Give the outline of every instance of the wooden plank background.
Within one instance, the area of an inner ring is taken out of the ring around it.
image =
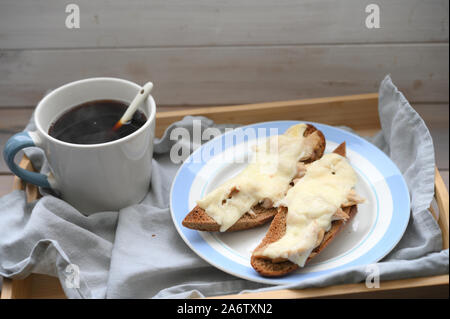
[[[155,47],[212,46],[312,44],[387,43],[436,42],[448,41],[448,13],[449,5],[447,0],[348,0],[344,1],[328,0],[243,0],[239,1],[225,0],[137,0],[120,1],[100,0],[77,0],[72,2],[80,6],[80,29],[68,31],[65,27],[65,7],[69,2],[54,0],[2,0],[0,6],[0,37],[3,49],[30,49]],[[365,26],[365,7],[371,3],[376,3],[380,6],[381,16],[381,28],[369,30]]]
[[[81,28],[69,30],[65,26],[65,3],[55,0],[2,0],[0,6],[0,107],[27,107],[35,105],[47,90],[73,80],[95,76],[114,76],[126,78],[140,83],[151,80],[155,83],[155,95],[159,105],[221,105],[342,95],[376,91],[380,80],[389,73],[411,102],[448,103],[448,0],[380,0],[381,29],[366,29],[364,22],[366,18],[365,7],[371,1],[349,0],[344,2],[304,0],[246,0],[238,2],[222,0],[156,0],[152,1],[136,0],[121,2],[80,0],[76,2],[80,6]]]
[[[340,45],[245,47],[166,48],[39,50],[5,50],[0,57],[0,106],[22,106],[35,105],[47,90],[71,81],[94,76],[110,76],[131,79],[139,83],[151,80],[155,83],[154,96],[159,105],[220,105],[344,95],[376,92],[383,77],[389,73],[411,102],[448,102],[448,53],[448,44],[430,44],[360,45]]]

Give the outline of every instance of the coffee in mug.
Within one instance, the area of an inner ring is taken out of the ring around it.
[[[125,112],[128,106],[125,102],[114,100],[96,100],[83,103],[74,107],[62,114],[50,127],[48,131],[49,135],[61,141],[77,144],[95,144],[104,143],[116,140],[129,135],[136,131],[145,124],[147,118],[143,112],[139,110],[135,112],[131,120],[116,130],[112,129]]]

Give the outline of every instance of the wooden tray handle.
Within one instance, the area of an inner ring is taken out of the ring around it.
[[[443,242],[443,249],[449,249],[449,194],[445,184],[437,168],[435,170],[435,197],[439,211],[438,215],[438,223],[440,227],[442,232]]]

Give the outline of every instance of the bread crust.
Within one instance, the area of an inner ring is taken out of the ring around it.
[[[270,221],[277,213],[277,208],[271,208],[267,209],[262,207],[260,204],[252,208],[255,214],[253,215],[246,213],[234,224],[225,231],[229,232],[247,229],[262,225]],[[214,219],[209,216],[204,210],[197,205],[185,218],[182,223],[183,226],[200,231],[216,232],[220,231],[220,225],[216,223]]]
[[[245,213],[236,223],[225,231],[229,232],[248,229],[263,225],[272,220],[277,213],[277,208],[264,208],[259,204],[251,208],[255,214]],[[182,222],[182,226],[192,229],[200,231],[216,232],[220,231],[220,225],[216,223],[214,219],[209,216],[202,208],[197,205],[189,212]],[[306,137],[314,133],[318,134],[319,141],[313,152],[311,157],[302,162],[306,164],[314,161],[322,157],[326,146],[326,141],[323,133],[314,126],[308,123],[303,135]]]

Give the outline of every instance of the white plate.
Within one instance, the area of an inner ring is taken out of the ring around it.
[[[303,268],[284,277],[276,278],[261,277],[250,265],[251,253],[260,242],[266,233],[270,223],[254,229],[228,233],[212,233],[195,231],[184,227],[181,222],[190,210],[196,206],[196,201],[244,168],[249,154],[249,146],[258,142],[258,137],[284,133],[287,128],[301,122],[293,121],[278,121],[249,125],[224,134],[205,144],[194,152],[183,164],[178,171],[173,183],[170,196],[172,219],[179,233],[189,247],[201,257],[214,266],[232,275],[257,282],[273,284],[284,284],[297,283],[305,279],[336,271],[349,267],[374,263],[388,254],[401,238],[409,221],[410,211],[409,193],[405,182],[398,168],[383,152],[367,141],[349,132],[323,124],[311,123],[324,133],[327,144],[325,152],[330,152],[345,140],[347,147],[347,157],[358,175],[357,193],[366,199],[365,203],[358,205],[358,213],[329,246]],[[257,134],[244,134],[245,139],[241,140],[231,137],[243,133],[253,132]]]

